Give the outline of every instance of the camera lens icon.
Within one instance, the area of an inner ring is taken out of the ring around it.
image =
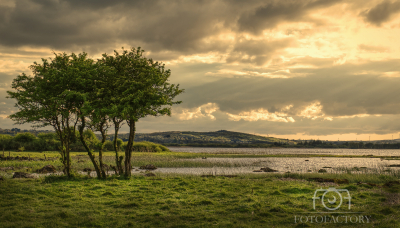
[[[349,203],[348,205],[348,209],[350,209],[351,205],[351,197],[349,191],[345,189],[327,188],[329,189],[317,189],[314,194],[313,201],[313,207],[315,211],[315,204],[316,200],[321,200],[321,204],[328,210],[335,210],[339,209],[342,205],[343,203],[343,199],[347,199]],[[342,196],[342,193],[347,194],[347,196]],[[316,196],[321,194],[323,192],[322,196]]]

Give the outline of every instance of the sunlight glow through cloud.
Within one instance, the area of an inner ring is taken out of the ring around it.
[[[207,117],[211,119],[211,120],[215,120],[215,117],[211,114],[213,113],[219,109],[217,105],[214,103],[208,103],[193,109],[184,109],[180,115],[179,113],[179,119],[184,120],[189,120],[198,118]]]
[[[287,114],[283,113],[276,112],[274,113],[269,113],[268,110],[265,110],[261,108],[261,109],[256,110],[252,110],[249,112],[242,112],[237,115],[227,113],[229,117],[229,120],[238,121],[244,119],[242,120],[249,121],[254,121],[263,120],[275,122],[287,122],[285,123],[291,122],[295,122],[295,121],[292,117],[288,117]]]
[[[137,131],[202,130],[206,131],[221,129],[283,135],[309,134],[314,135],[355,134],[387,134],[400,131],[400,43],[398,39],[400,35],[400,0],[335,1],[307,0],[285,1],[268,1],[258,0],[247,2],[214,0],[212,4],[201,1],[145,1],[138,5],[136,1],[114,1],[98,0],[95,5],[82,1],[28,1],[9,0],[0,2],[0,101],[0,117],[4,126],[13,126],[13,120],[1,118],[16,111],[15,100],[5,98],[14,78],[23,72],[31,76],[28,66],[45,58],[53,57],[52,52],[78,53],[85,52],[93,59],[101,58],[101,54],[140,46],[146,51],[145,56],[165,64],[166,69],[171,69],[171,83],[178,84],[186,91],[177,97],[183,103],[173,107],[173,117],[144,118]],[[29,124],[20,127],[31,128]]]

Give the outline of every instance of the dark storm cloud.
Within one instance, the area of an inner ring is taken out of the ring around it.
[[[279,78],[275,79],[258,77],[242,78],[223,78],[218,81],[191,88],[179,97],[184,101],[183,106],[190,107],[197,107],[208,102],[217,103],[222,111],[237,114],[243,111],[256,110],[260,108],[267,109],[270,113],[291,104],[295,105],[288,114],[296,115],[309,104],[319,101],[323,107],[323,112],[328,116],[344,116],[362,114],[400,114],[398,106],[400,102],[400,91],[393,84],[400,84],[400,78],[381,77],[386,72],[395,71],[400,68],[400,63],[397,59],[392,61],[372,62],[357,65],[351,64],[346,64],[319,69],[290,69],[294,73],[308,73],[310,76],[284,79]]]
[[[110,1],[100,0],[96,1],[38,0],[17,0],[14,5],[0,5],[0,45],[15,47],[23,45],[68,50],[82,50],[96,52],[112,51],[117,45],[125,44],[136,47],[140,45],[153,52],[174,51],[182,54],[205,53],[210,51],[219,52],[225,52],[229,47],[229,43],[222,39],[213,39],[224,31],[249,31],[257,33],[267,27],[271,28],[275,26],[281,21],[296,21],[306,17],[308,11],[329,6],[339,1],[333,0],[271,1],[252,1],[244,3],[239,1],[148,1]]]
[[[205,5],[203,1],[77,1],[57,1],[53,0],[39,1],[20,0],[15,2],[15,7],[1,6],[0,12],[4,12],[0,18],[0,44],[10,46],[18,46],[23,45],[42,46],[60,49],[70,48],[76,46],[89,46],[93,49],[96,45],[100,47],[124,42],[133,45],[146,43],[152,49],[172,50],[186,52],[217,50],[226,48],[223,42],[211,44],[203,43],[202,39],[216,34],[233,20],[237,16],[231,10],[230,4],[219,1],[211,2]]]
[[[247,31],[255,34],[259,34],[263,29],[273,28],[282,22],[289,21],[289,22],[305,20],[309,20],[307,13],[310,10],[326,7],[328,7],[341,1],[339,0],[306,0],[302,1],[292,0],[282,0],[278,1],[268,1],[263,5],[257,8],[252,10],[251,12],[245,13],[239,18],[238,23],[239,30],[243,31]]]
[[[271,41],[261,40],[262,41],[254,40],[247,40],[239,41],[235,46],[234,50],[231,52],[226,61],[229,63],[233,62],[250,63],[254,63],[258,65],[262,65],[272,58],[273,55],[276,51],[281,50],[289,46],[294,43],[294,40],[287,38],[288,39],[275,40]]]
[[[400,11],[400,1],[391,1],[385,0],[369,10],[360,14],[364,16],[366,21],[377,26],[379,26],[383,23],[389,21],[392,16]]]

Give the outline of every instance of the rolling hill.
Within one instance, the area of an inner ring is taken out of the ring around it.
[[[224,145],[228,146],[241,145],[269,144],[280,143],[285,143],[288,141],[285,139],[280,139],[271,137],[267,137],[244,133],[228,131],[224,130],[219,130],[221,131],[209,132],[178,131],[163,132],[149,133],[137,133],[135,137],[136,142],[144,141],[148,141],[172,146],[175,145],[205,146],[213,146]],[[128,138],[128,134],[120,134],[118,137],[127,142]],[[110,140],[114,140],[112,136],[110,136]]]

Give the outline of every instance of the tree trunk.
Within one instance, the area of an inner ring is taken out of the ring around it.
[[[67,142],[66,151],[66,158],[67,160],[66,165],[67,163],[66,168],[66,170],[68,178],[70,178],[71,177],[70,168],[71,167],[70,160],[69,142]]]
[[[64,138],[60,138],[61,140],[61,147],[59,148],[60,150],[61,159],[63,164],[63,171],[66,176],[67,174],[66,166],[67,168],[66,161],[66,157]]]
[[[54,125],[53,126],[60,140],[61,144],[60,150],[61,160],[63,164],[63,173],[69,177],[69,172],[67,163],[67,159],[69,159],[69,155],[67,158],[67,142],[70,139],[65,136],[65,130],[63,120],[64,122],[64,118],[61,118],[61,123],[57,118]],[[61,126],[62,124],[62,128]],[[64,132],[63,130],[64,128]]]
[[[135,132],[135,122],[133,118],[130,118],[129,123],[130,130],[128,143],[125,150],[125,177],[127,177],[127,178],[131,176],[131,168],[132,170],[131,163],[131,158],[132,148],[134,140]]]
[[[80,140],[83,145],[88,153],[88,155],[92,162],[96,172],[98,180],[99,179],[101,179],[101,175],[99,167],[96,160],[95,161],[95,156],[92,151],[88,146],[85,140],[84,139],[83,134],[83,130],[85,126],[85,122],[84,118],[81,118],[82,125],[80,127],[79,125]]]
[[[114,123],[115,131],[113,144],[115,153],[116,169],[118,172],[118,174],[116,170],[116,174],[123,175],[124,171],[123,173],[122,161],[123,159],[122,155],[120,159],[119,154],[119,149],[117,145],[118,132],[120,127],[120,123],[118,122],[114,119]]]
[[[66,165],[67,163],[66,169],[67,175],[69,179],[71,176],[71,167],[70,152],[71,134],[71,130],[69,126],[69,117],[67,117],[66,120],[66,132],[65,130],[63,131],[67,134],[65,138],[66,138],[66,160],[67,158]]]
[[[103,126],[104,125],[100,126],[100,130],[102,137],[101,146],[99,150],[99,158],[100,168],[101,174],[103,179],[106,179],[106,174],[104,170],[103,157],[102,158],[103,151],[103,147],[106,140],[106,133],[104,129],[103,130]]]

